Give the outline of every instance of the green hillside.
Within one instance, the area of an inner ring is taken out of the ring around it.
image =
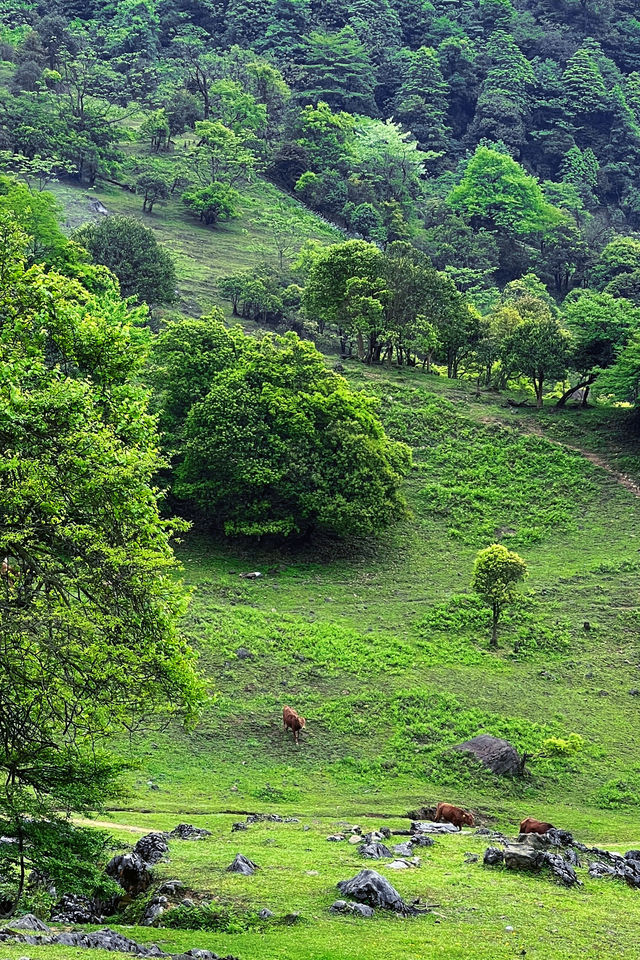
[[[176,309],[199,315],[211,309],[212,305],[221,303],[216,288],[216,278],[239,271],[249,270],[264,262],[271,266],[277,265],[278,259],[271,218],[276,208],[291,226],[292,239],[286,251],[292,257],[307,239],[333,243],[341,234],[270,183],[261,179],[243,190],[239,219],[222,224],[214,231],[189,218],[177,198],[170,199],[150,215],[144,215],[140,198],[133,193],[103,181],[89,190],[71,182],[53,184],[52,190],[62,204],[64,225],[69,230],[76,229],[88,222],[101,219],[105,214],[96,214],[92,206],[98,201],[112,214],[140,219],[172,254],[177,268],[179,298]]]
[[[633,928],[640,916],[637,894],[618,881],[594,880],[579,870],[584,887],[570,892],[546,878],[510,875],[465,861],[465,853],[482,855],[488,841],[471,833],[441,838],[422,854],[422,867],[390,878],[406,898],[417,896],[436,906],[424,919],[365,922],[328,916],[336,884],[365,865],[352,847],[325,842],[343,824],[407,828],[406,811],[444,798],[474,809],[480,823],[513,835],[521,818],[530,813],[569,829],[581,840],[621,851],[638,844],[638,698],[630,693],[639,685],[638,618],[640,513],[636,496],[580,453],[531,433],[530,415],[436,377],[363,371],[354,366],[346,372],[353,384],[378,394],[387,429],[412,443],[416,462],[409,485],[411,520],[376,543],[353,544],[340,555],[331,544],[295,551],[225,548],[204,536],[188,536],[178,552],[195,596],[183,627],[200,654],[216,700],[194,733],[157,734],[135,754],[141,765],[128,800],[110,813],[117,836],[130,844],[134,830],[168,829],[185,820],[212,830],[213,836],[197,843],[173,842],[170,861],[157,876],[178,877],[219,913],[222,933],[138,928],[130,934],[175,951],[196,945],[241,957],[280,958],[431,956],[445,958],[567,957],[596,948],[600,956],[635,956]],[[488,620],[469,595],[470,568],[477,546],[498,533],[527,559],[531,573],[526,601],[503,627],[499,652],[488,651]],[[535,755],[522,782],[495,778],[450,753],[448,747],[482,731],[502,736]],[[583,749],[569,758],[544,756],[543,740],[573,733],[585,739]],[[254,824],[247,832],[231,833],[231,824],[254,810],[299,818],[299,824]],[[308,718],[299,749],[281,729],[282,704],[292,704]],[[255,877],[232,877],[223,871],[239,850],[262,867]],[[283,927],[255,919],[264,906],[281,916],[300,911],[301,925]],[[62,956],[60,949],[34,950],[34,956]],[[238,576],[255,569],[264,575],[252,582]],[[558,918],[571,915],[570,930]],[[238,659],[241,646],[252,658]]]
[[[0,960],[101,960],[125,955],[186,960],[640,960],[640,20],[633,0],[58,0],[8,0],[0,5]],[[369,867],[395,886],[405,910],[336,908],[340,883]],[[515,750],[514,775],[501,775],[457,747],[484,733]],[[459,832],[416,828],[442,801],[473,813]],[[360,839],[372,831],[390,849],[370,858]],[[300,743],[282,726],[285,706],[299,713]],[[158,859],[133,845],[157,832]],[[171,834],[179,823],[205,830],[194,839]],[[543,838],[519,835],[528,817],[536,819]],[[245,873],[228,869],[238,854],[251,860]],[[510,863],[515,843],[532,861]],[[107,926],[99,947],[86,938]]]

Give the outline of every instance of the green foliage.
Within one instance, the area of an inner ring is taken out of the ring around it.
[[[255,928],[264,926],[256,913],[242,913],[237,910],[231,909],[224,910],[217,906],[208,904],[199,906],[187,907],[180,905],[165,912],[162,917],[162,926],[170,929],[207,931],[228,934],[241,934]]]
[[[185,192],[182,196],[182,202],[192,214],[198,216],[200,220],[208,226],[214,226],[221,221],[226,221],[238,216],[237,203],[240,198],[240,194],[228,185],[220,182],[213,182],[208,186]]]
[[[86,248],[94,261],[109,268],[118,278],[123,296],[128,297],[133,296],[148,304],[168,303],[175,299],[176,275],[173,261],[169,253],[159,245],[152,231],[133,218],[109,216],[98,222],[88,224],[74,233],[74,239]]]
[[[259,536],[267,534],[286,537],[316,530],[337,535],[368,536],[405,512],[399,485],[411,462],[406,446],[388,441],[376,416],[374,400],[350,391],[343,379],[327,371],[321,356],[311,344],[290,333],[284,337],[265,337],[259,344],[237,332],[233,337],[234,361],[209,382],[207,396],[192,405],[180,436],[180,451],[174,490],[177,496],[195,504],[207,519],[222,528],[227,535]],[[184,336],[184,324],[173,324],[160,343],[160,358],[170,356],[178,339]],[[196,354],[196,371],[180,365],[179,396],[186,376],[187,384],[202,371],[202,359]],[[218,319],[209,318],[206,326],[215,342],[224,342],[225,333]],[[222,362],[225,355],[216,349],[216,358]],[[169,384],[168,401],[176,393]]]
[[[461,182],[452,190],[448,201],[453,210],[461,212],[479,225],[489,225],[505,231],[509,235],[529,234],[543,231],[559,219],[562,214],[545,201],[540,185],[535,178],[527,174],[517,162],[507,155],[484,146],[479,146],[467,164]]]
[[[543,741],[542,749],[547,755],[552,756],[566,757],[574,755],[584,749],[584,739],[578,734],[572,733],[566,739],[555,737],[548,738]]]
[[[640,802],[639,788],[640,784],[640,779],[636,777],[628,780],[612,779],[608,780],[595,792],[594,799],[597,805],[605,809],[616,810],[631,807],[637,807]]]
[[[0,294],[4,319],[0,341],[0,446],[1,450],[0,549],[7,565],[0,596],[4,641],[0,658],[0,695],[4,706],[0,718],[1,818],[18,844],[2,851],[16,872],[17,899],[23,890],[25,860],[45,863],[52,871],[77,873],[92,840],[63,828],[65,814],[91,811],[117,795],[121,761],[102,751],[115,729],[131,726],[155,714],[192,719],[202,696],[192,654],[178,634],[176,625],[185,608],[185,592],[176,578],[170,539],[181,526],[161,518],[153,479],[161,464],[155,424],[148,411],[149,395],[138,383],[148,348],[143,308],[131,312],[112,287],[99,296],[52,270],[24,266],[24,238],[11,222],[3,219]]]

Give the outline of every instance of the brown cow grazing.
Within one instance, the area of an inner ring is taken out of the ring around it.
[[[542,835],[547,833],[550,829],[555,829],[551,823],[540,821],[531,817],[528,817],[521,822],[519,829],[520,834],[529,834],[534,833]]]
[[[295,744],[299,744],[299,736],[300,732],[306,725],[305,718],[298,715],[294,710],[287,706],[283,707],[283,728],[285,732],[289,729],[293,732]]]
[[[446,822],[452,824],[461,830],[463,824],[473,826],[475,822],[472,814],[463,810],[463,809],[453,805],[445,803],[439,803],[436,809],[435,818],[435,822]]]

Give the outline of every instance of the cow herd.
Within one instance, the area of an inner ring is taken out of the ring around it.
[[[437,806],[434,818],[435,823],[449,823],[461,830],[464,825],[475,826],[475,820],[472,813],[452,804],[440,802]],[[283,709],[283,727],[285,734],[289,729],[293,734],[295,743],[300,744],[300,731],[305,728],[306,724],[305,718],[301,716],[291,708],[286,705]],[[530,816],[521,821],[519,830],[520,834],[530,834],[534,833],[542,835],[555,828],[551,823],[540,821]]]

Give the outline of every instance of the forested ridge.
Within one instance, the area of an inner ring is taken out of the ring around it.
[[[87,185],[110,181],[140,194],[142,213],[161,218],[164,204],[179,202],[187,231],[190,215],[212,230],[239,218],[246,186],[266,178],[361,243],[336,253],[321,284],[319,263],[328,249],[309,244],[295,260],[302,241],[289,210],[274,208],[269,226],[279,259],[269,266],[257,256],[251,268],[222,279],[217,290],[237,314],[267,326],[322,334],[327,326],[338,335],[341,351],[368,361],[444,363],[450,377],[465,371],[488,385],[525,377],[541,404],[544,391],[558,380],[588,391],[603,370],[614,367],[600,385],[603,395],[633,401],[638,387],[637,307],[640,302],[639,177],[640,149],[640,24],[630,3],[612,0],[554,3],[384,1],[338,4],[291,0],[182,3],[127,2],[114,4],[4,4],[2,14],[7,90],[1,105],[0,134],[6,171],[42,188],[55,175]],[[119,272],[123,293],[159,303],[172,301],[175,281],[168,263],[155,271],[165,279],[154,288],[125,281],[133,272],[124,223],[117,246],[86,231],[77,237],[95,258]],[[352,257],[336,274],[336,257]]]

